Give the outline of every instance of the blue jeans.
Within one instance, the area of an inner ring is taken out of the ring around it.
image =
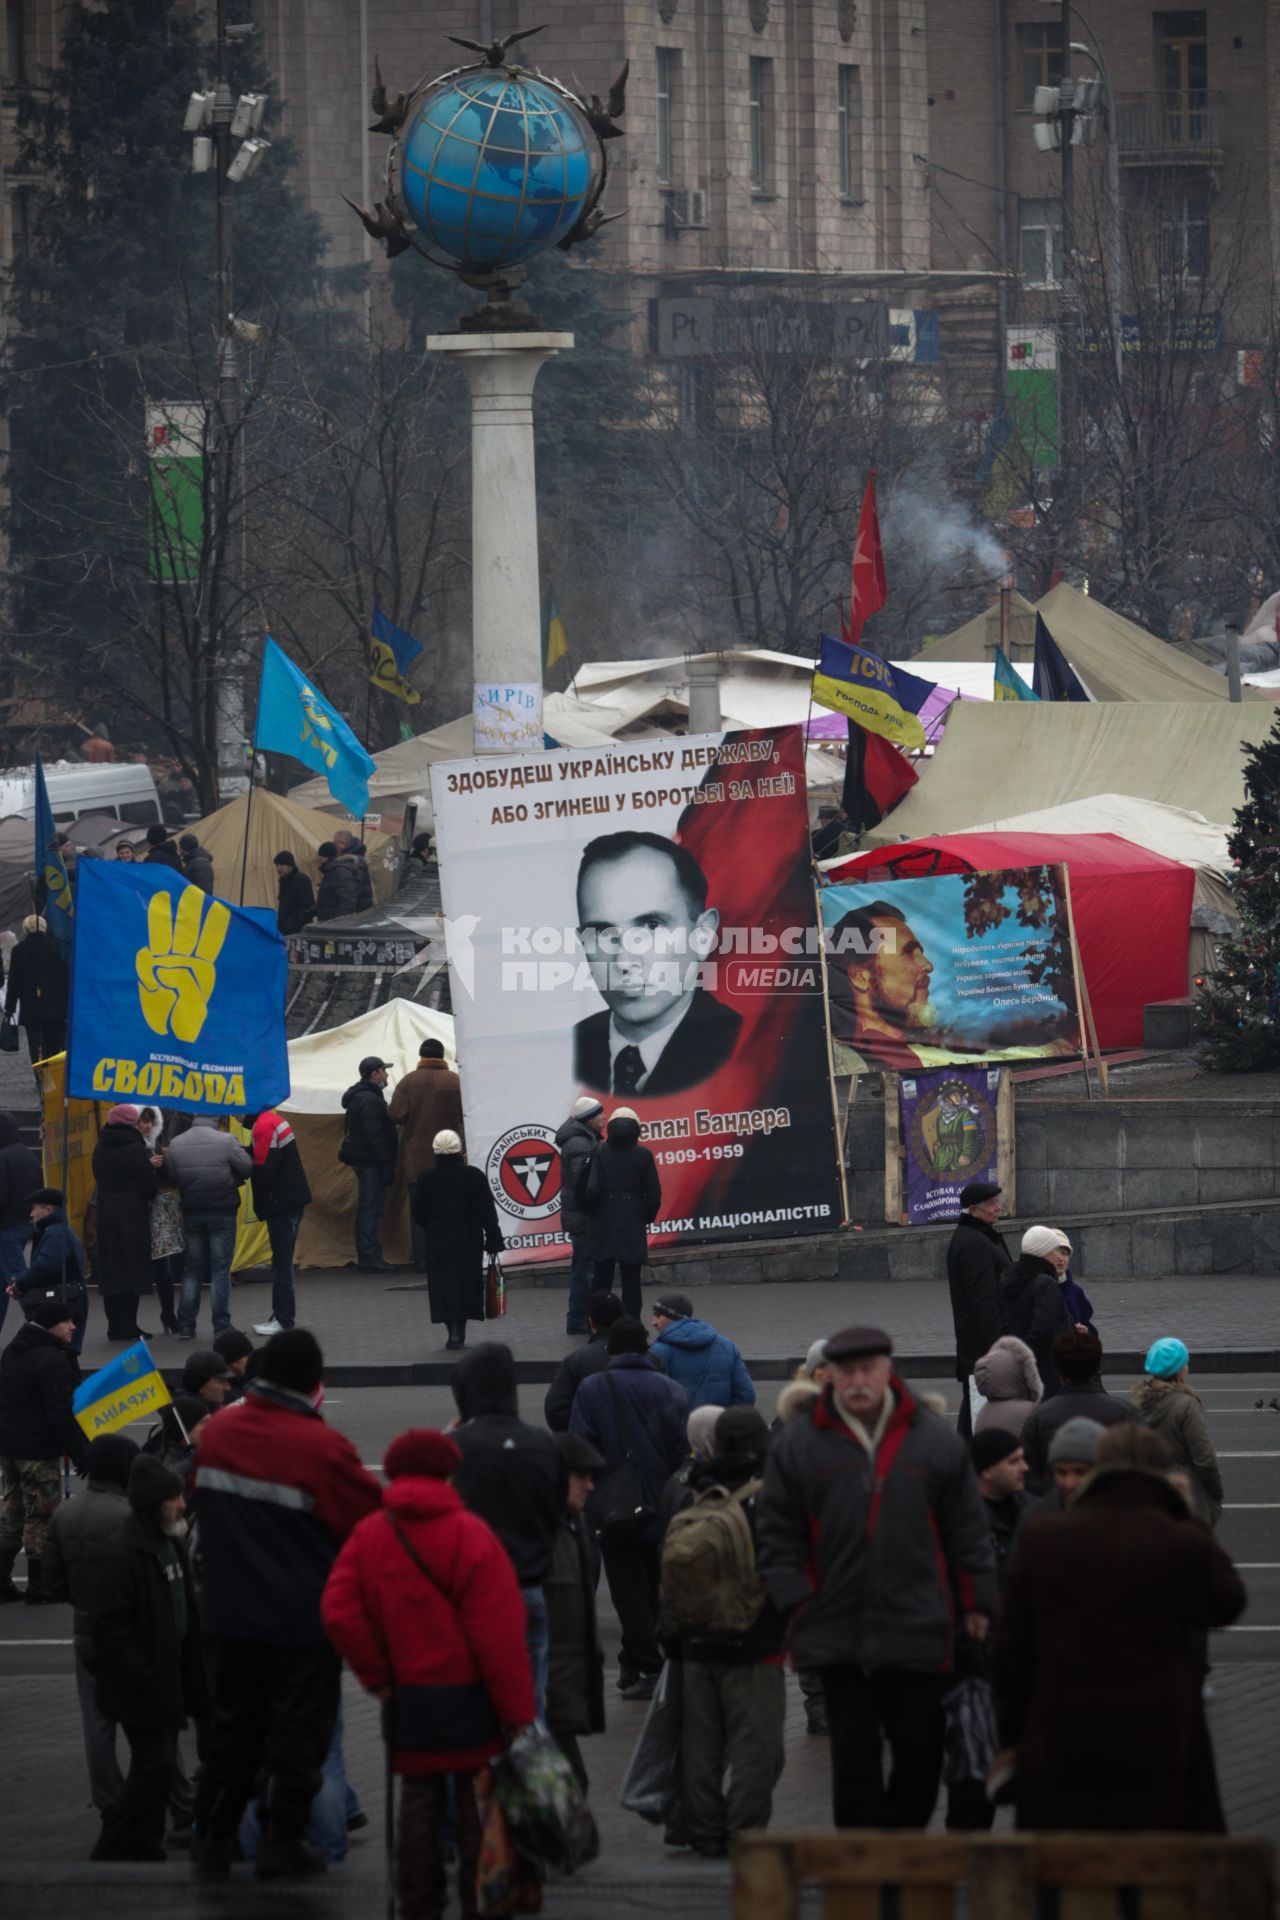
[[[26,1250],[34,1229],[29,1221],[0,1229],[0,1327],[3,1327],[8,1304],[7,1286],[27,1271]]]
[[[532,1672],[536,1706],[536,1715],[539,1720],[544,1718],[549,1662],[549,1620],[545,1592],[542,1586],[528,1586],[521,1589],[526,1609],[526,1637]]]
[[[355,1239],[358,1263],[362,1266],[376,1266],[383,1262],[384,1257],[379,1238],[379,1229],[384,1211],[389,1180],[389,1170],[380,1166],[357,1166],[354,1170],[357,1181],[357,1206],[355,1220]]]
[[[273,1215],[266,1222],[272,1256],[272,1281],[271,1316],[281,1328],[292,1329],[295,1320],[294,1249],[302,1217],[300,1213],[289,1215]]]
[[[210,1288],[213,1328],[215,1335],[230,1327],[230,1266],[235,1246],[237,1219],[234,1214],[184,1213],[183,1222],[186,1243],[185,1260],[178,1314],[179,1328],[182,1333],[193,1333],[198,1323],[201,1289],[207,1277]]]
[[[571,1260],[566,1325],[568,1331],[585,1329],[587,1325],[587,1302],[594,1285],[595,1264],[589,1249],[589,1234],[584,1232],[570,1234]]]

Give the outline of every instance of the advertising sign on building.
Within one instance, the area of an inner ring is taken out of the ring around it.
[[[431,777],[469,1158],[490,1182],[508,1248],[518,1260],[565,1257],[558,1133],[580,1095],[598,1096],[607,1116],[621,1105],[633,1109],[658,1166],[663,1195],[651,1245],[770,1237],[822,1231],[843,1219],[826,1037],[820,928],[810,872],[802,731],[796,728],[617,743],[599,750],[567,750],[437,765]]]

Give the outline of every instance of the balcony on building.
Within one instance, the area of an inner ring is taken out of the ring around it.
[[[1120,92],[1117,96],[1117,133],[1121,160],[1129,167],[1216,166],[1223,160],[1224,92],[1219,89],[1186,89],[1178,91]]]

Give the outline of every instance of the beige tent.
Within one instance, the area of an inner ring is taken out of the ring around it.
[[[1068,585],[1060,582],[1033,609],[1020,595],[1013,595],[1013,659],[1029,662],[1034,639],[1034,612],[1040,612],[1050,633],[1097,702],[1229,703],[1226,678]],[[1000,636],[1000,609],[997,603],[953,634],[937,641],[918,657],[915,670],[927,677],[946,660],[990,659]]]
[[[866,837],[865,845],[883,845],[928,834],[957,832],[976,821],[1002,822],[1099,794],[1125,794],[1202,814],[1207,822],[1230,822],[1243,799],[1243,744],[1265,740],[1274,716],[1270,703],[1184,705],[998,702],[958,702],[950,709],[945,733],[931,761],[921,768],[920,782],[882,824]]]
[[[278,877],[272,862],[277,851],[292,850],[300,868],[316,883],[320,877],[315,848],[330,838],[339,822],[332,816],[260,788],[255,788],[249,820],[249,844],[244,905],[275,908]],[[189,828],[213,856],[216,892],[227,900],[238,901],[248,799],[241,794],[213,814]],[[397,843],[391,835],[367,829],[364,835],[375,900],[387,899],[394,890],[399,866]],[[359,821],[350,821],[350,830],[359,833]]]
[[[456,1067],[453,1017],[402,999],[395,998],[337,1028],[300,1037],[289,1043],[291,1094],[279,1107],[291,1120],[313,1197],[303,1217],[297,1252],[300,1267],[335,1267],[354,1263],[355,1175],[337,1157],[344,1129],[342,1095],[358,1078],[359,1061],[372,1054],[394,1064],[387,1092],[417,1064],[420,1043],[429,1037],[442,1041],[449,1064]],[[407,1195],[399,1175],[387,1199],[382,1236],[385,1255],[394,1262],[410,1259]],[[269,1252],[242,1221],[237,1264],[269,1263]]]

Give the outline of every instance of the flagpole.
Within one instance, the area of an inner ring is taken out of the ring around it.
[[[367,684],[365,724],[365,741],[366,751],[369,751],[368,744],[371,734],[372,698],[374,688],[373,683],[371,666],[370,677]],[[366,808],[361,817],[359,837],[363,843],[365,832],[365,821],[367,817],[367,800]],[[369,642],[372,648],[372,635]]]
[[[262,668],[260,662],[258,688],[255,703],[255,715],[250,754],[250,777],[246,800],[246,806],[238,905],[244,907],[252,805],[256,771],[257,738],[261,714]]]

